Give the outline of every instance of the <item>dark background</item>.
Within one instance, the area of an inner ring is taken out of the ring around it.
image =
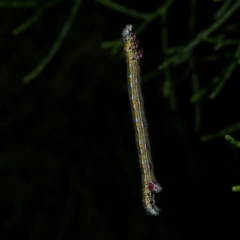
[[[231,148],[224,138],[225,133],[231,133],[236,139],[240,139],[237,124],[240,118],[239,56],[238,51],[240,6],[239,1],[152,1],[78,1],[33,1],[0,1],[0,92],[0,214],[1,239],[152,239],[195,239],[239,239],[240,193],[231,191],[231,186],[240,185],[240,171],[239,150]],[[163,192],[156,195],[156,203],[163,211],[156,217],[148,216],[142,207],[141,192],[141,178],[126,84],[126,66],[121,38],[122,29],[131,22],[137,30],[141,48],[145,51],[141,61],[142,87],[156,177],[163,187]],[[112,3],[120,4],[128,9],[151,14],[161,6],[167,6],[153,20],[138,18],[121,10],[118,5],[111,9]],[[27,82],[25,77],[52,54],[52,57],[36,77]],[[207,36],[204,31],[223,18],[234,7],[228,18]],[[207,93],[194,103],[190,101],[192,96],[203,88]],[[209,99],[209,95],[225,80],[225,84],[215,99]],[[200,32],[204,35],[197,45],[189,50],[188,44],[196,39]],[[17,35],[13,30],[32,21],[30,25]],[[235,64],[234,70],[228,75],[228,65]],[[168,59],[172,59],[167,67],[159,69]],[[218,43],[224,45],[219,49],[214,49]],[[53,55],[53,46],[59,45]],[[210,83],[215,78],[220,80],[216,83]],[[63,31],[67,23],[70,30]],[[75,17],[73,12],[78,7]]]

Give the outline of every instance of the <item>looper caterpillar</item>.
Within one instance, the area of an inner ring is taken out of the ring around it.
[[[136,34],[132,32],[132,25],[127,25],[122,32],[122,36],[124,44],[124,49],[126,58],[127,66],[127,70],[128,88],[130,103],[132,111],[133,122],[135,129],[136,142],[138,150],[139,159],[142,176],[143,202],[144,207],[146,211],[149,215],[156,215],[161,211],[155,204],[155,193],[158,193],[163,189],[157,181],[154,174],[154,169],[151,157],[150,149],[150,145],[148,135],[147,123],[143,103],[143,99],[141,91],[140,70],[139,60],[141,59],[143,51],[138,49],[138,40],[136,40]]]

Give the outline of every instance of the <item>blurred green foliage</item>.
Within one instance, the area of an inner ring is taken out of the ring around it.
[[[1,38],[0,93],[0,128],[1,132],[0,159],[1,239],[189,239],[239,239],[239,230],[240,199],[239,192],[240,172],[238,148],[232,152],[223,137],[232,145],[238,146],[239,131],[239,55],[240,1],[183,1],[171,0],[142,2],[138,1],[84,0],[62,0],[16,1],[0,1]],[[152,152],[157,177],[163,187],[163,192],[156,197],[157,205],[163,210],[157,218],[148,217],[141,206],[141,183],[130,110],[126,87],[126,69],[122,47],[121,32],[125,25],[132,23],[145,53],[141,61],[142,86]]]

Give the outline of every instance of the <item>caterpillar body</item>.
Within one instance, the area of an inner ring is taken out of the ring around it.
[[[126,58],[127,66],[128,91],[132,114],[135,131],[136,142],[137,146],[142,177],[142,184],[143,204],[146,211],[149,215],[155,215],[159,214],[160,210],[155,203],[155,193],[159,193],[162,189],[162,188],[155,178],[153,163],[151,157],[150,148],[150,144],[148,134],[147,123],[145,115],[142,92],[141,91],[141,86],[140,65],[139,63],[143,53],[143,50],[138,50],[138,44],[139,42],[136,38],[136,34],[132,30],[132,25],[127,25],[122,32],[122,36],[124,44],[124,49]]]

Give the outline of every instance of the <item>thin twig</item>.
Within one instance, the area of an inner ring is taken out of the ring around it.
[[[37,67],[23,78],[23,82],[26,83],[28,83],[39,75],[44,69],[47,65],[52,59],[61,45],[63,41],[67,35],[75,17],[81,2],[83,1],[81,0],[75,0],[75,2],[72,8],[68,18],[65,23],[57,39],[51,48],[48,53],[37,66]]]

